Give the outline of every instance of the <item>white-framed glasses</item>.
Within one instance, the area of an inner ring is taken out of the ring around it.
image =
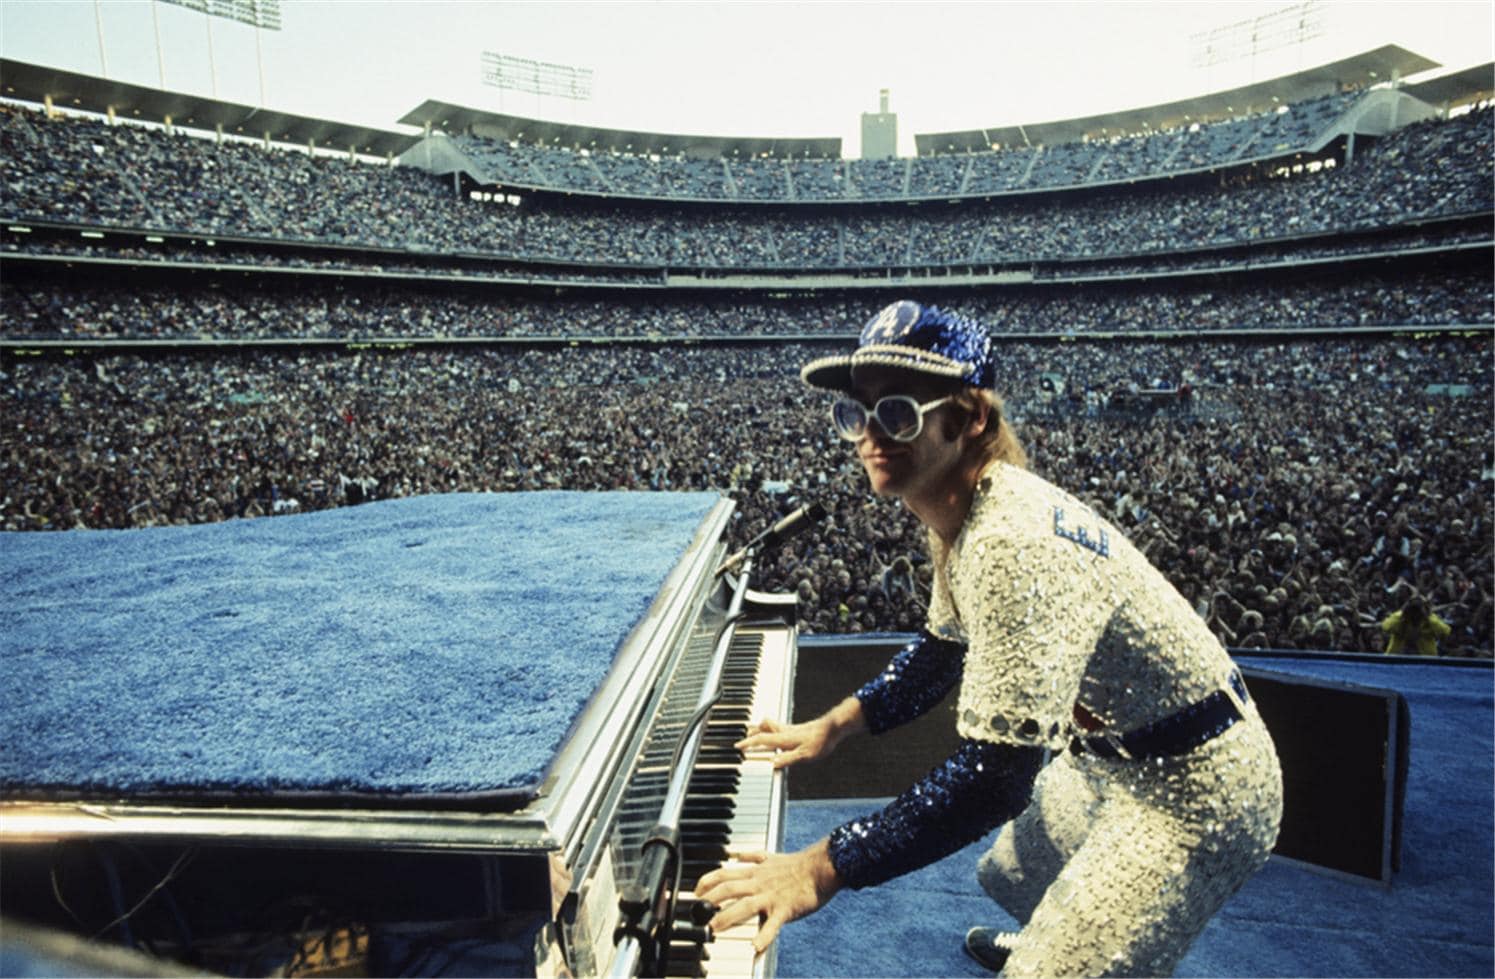
[[[849,441],[858,441],[866,435],[869,420],[875,419],[882,430],[895,441],[906,442],[916,439],[922,431],[924,414],[952,400],[953,394],[923,404],[909,395],[890,395],[880,399],[870,408],[852,397],[841,397],[831,406],[831,416],[834,428],[841,437]]]

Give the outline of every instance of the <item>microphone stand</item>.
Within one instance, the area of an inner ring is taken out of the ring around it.
[[[828,514],[823,504],[815,502],[800,507],[757,536],[744,547],[726,559],[715,572],[718,577],[737,567],[749,558],[777,545],[801,532],[811,524],[822,519]]]

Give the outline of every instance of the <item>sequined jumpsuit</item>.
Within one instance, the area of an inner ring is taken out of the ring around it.
[[[865,887],[932,862],[1003,826],[976,870],[983,888],[1022,924],[1003,975],[1169,975],[1216,910],[1264,863],[1275,842],[1281,815],[1281,773],[1273,744],[1229,657],[1188,604],[1121,534],[1076,498],[1025,470],[998,462],[983,473],[963,529],[946,554],[931,536],[938,568],[926,632],[897,655],[885,671],[857,692],[871,731],[878,734],[931,708],[958,682],[958,752],[882,811],[846,824],[831,833],[831,857],[844,883]],[[1229,699],[1231,721],[1174,744],[1182,719],[1223,698]],[[1156,756],[1086,749],[1133,742],[1125,736],[1148,731],[1169,751]]]

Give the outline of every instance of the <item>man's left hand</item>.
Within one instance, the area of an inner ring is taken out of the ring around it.
[[[770,945],[783,925],[818,910],[840,889],[841,883],[829,858],[828,841],[824,839],[804,850],[788,854],[753,853],[741,855],[741,865],[718,869],[703,876],[696,887],[695,896],[716,905],[720,909],[709,923],[713,931],[718,933],[757,918],[761,921],[753,946],[760,953]]]

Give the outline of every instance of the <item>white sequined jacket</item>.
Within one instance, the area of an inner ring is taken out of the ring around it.
[[[1077,498],[1024,469],[998,462],[984,471],[963,529],[947,552],[931,534],[937,572],[927,627],[932,634],[967,645],[958,709],[958,729],[961,737],[992,742],[1062,748],[1077,730],[1118,734],[1137,729],[1226,688],[1234,666],[1227,653],[1183,597],[1120,532]]]

